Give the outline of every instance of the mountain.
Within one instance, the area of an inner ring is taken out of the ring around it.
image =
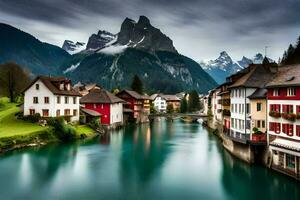
[[[256,64],[260,64],[262,63],[264,58],[262,54],[260,53],[256,54],[252,59],[246,58],[248,57],[243,56],[241,60],[237,61],[233,61],[233,59],[229,56],[227,52],[223,51],[222,51],[217,59],[208,61],[209,62],[200,62],[200,64],[205,71],[214,78],[217,83],[220,84],[222,83],[227,79],[225,78],[243,69],[253,63]],[[269,62],[274,62],[272,59],[268,58]]]
[[[129,87],[133,76],[136,74],[141,78],[146,88],[155,92],[179,92],[179,91],[196,89],[200,92],[206,92],[217,85],[215,81],[203,70],[197,62],[183,55],[179,54],[175,48],[171,39],[164,34],[158,29],[152,26],[148,18],[141,16],[137,22],[131,19],[127,18],[123,21],[119,32],[112,40],[98,43],[91,46],[87,45],[86,51],[75,54],[62,65],[61,70],[74,81],[91,82],[95,82],[108,89],[116,87]],[[102,35],[98,33],[91,36],[89,41],[97,35]]]
[[[93,50],[100,49],[104,47],[109,43],[115,40],[117,37],[116,35],[109,32],[107,31],[101,30],[96,34],[92,34],[89,38],[86,48],[86,50]]]
[[[64,50],[59,47],[46,43],[40,41],[31,35],[11,26],[6,24],[0,23],[0,63],[4,63],[9,61],[13,61],[25,68],[27,68],[34,74],[52,74],[56,73],[60,65],[68,58],[71,56]]]
[[[63,44],[62,49],[63,49],[69,53],[69,54],[73,54],[78,53],[83,50],[87,48],[86,47],[85,43],[81,42],[76,42],[76,43],[72,41],[68,40],[65,40]]]

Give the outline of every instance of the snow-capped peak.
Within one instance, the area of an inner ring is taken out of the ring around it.
[[[85,49],[86,46],[85,43],[81,42],[76,42],[76,43],[70,40],[65,40],[63,44],[62,48],[70,54],[75,54]]]

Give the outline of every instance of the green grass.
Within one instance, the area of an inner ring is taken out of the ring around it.
[[[0,109],[0,138],[21,135],[25,135],[32,134],[38,132],[44,131],[49,128],[47,127],[43,127],[37,124],[32,123],[21,120],[16,119],[15,114],[20,111],[19,110],[19,106],[18,108],[15,103],[5,103]]]
[[[95,132],[90,126],[86,125],[79,125],[77,126],[76,127],[76,131],[78,135],[84,134],[88,137],[92,136],[96,133]]]

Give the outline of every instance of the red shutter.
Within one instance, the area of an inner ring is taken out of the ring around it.
[[[269,130],[271,131],[275,131],[274,123],[272,122],[270,122],[269,125]]]
[[[300,113],[300,106],[298,104],[296,107],[296,113]]]
[[[282,105],[282,112],[285,113],[287,112],[287,105]]]
[[[294,134],[294,128],[293,124],[289,124],[288,127],[288,131],[287,135],[289,136],[293,136]]]
[[[275,106],[275,110],[276,112],[280,112],[280,104],[276,104]]]
[[[296,125],[296,136],[300,137],[300,125]]]
[[[283,133],[287,133],[286,130],[286,124],[282,124],[282,131]]]

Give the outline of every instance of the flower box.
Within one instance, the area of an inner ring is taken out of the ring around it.
[[[281,113],[279,112],[271,111],[270,113],[269,111],[269,116],[276,118],[280,118],[281,117]]]
[[[296,117],[296,114],[292,113],[284,113],[282,114],[282,118],[283,118],[290,121],[295,121]]]

